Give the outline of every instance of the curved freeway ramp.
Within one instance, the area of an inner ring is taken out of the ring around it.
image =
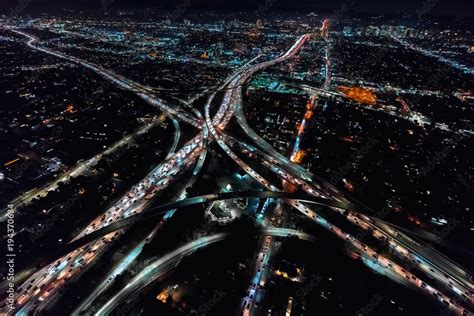
[[[296,200],[322,206],[334,207],[345,210],[349,209],[354,210],[355,206],[348,204],[300,193],[275,192],[271,191],[244,191],[240,192],[230,192],[206,195],[190,198],[175,202],[165,204],[155,207],[144,212],[118,221],[112,224],[91,233],[73,241],[57,252],[47,258],[52,261],[56,260],[81,247],[86,245],[91,242],[118,230],[130,226],[152,219],[156,219],[165,213],[170,210],[187,208],[191,206],[197,205],[202,203],[239,198],[259,198],[263,199],[272,198],[278,198],[290,200]]]
[[[167,254],[153,262],[137,275],[122,289],[105,303],[95,315],[101,316],[108,315],[122,302],[126,299],[137,293],[148,285],[165,275],[176,267],[183,258],[190,255],[194,252],[198,250],[219,242],[230,236],[228,233],[221,233],[204,237],[195,240]],[[316,240],[313,236],[300,231],[282,228],[268,228],[261,231],[261,235],[277,237],[290,237],[295,236],[303,240],[310,241]]]

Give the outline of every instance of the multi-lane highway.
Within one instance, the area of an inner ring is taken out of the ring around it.
[[[472,306],[473,301],[472,292],[472,284],[469,279],[463,278],[459,279],[442,272],[437,265],[429,260],[425,260],[421,261],[422,256],[413,250],[409,251],[396,239],[388,240],[395,251],[403,255],[402,259],[406,260],[407,256],[418,258],[418,261],[410,261],[409,265],[419,266],[425,273],[433,277],[439,284],[443,285],[444,290],[451,292],[450,296],[443,293],[434,285],[429,284],[429,280],[424,282],[417,278],[413,279],[411,274],[398,265],[392,262],[385,256],[377,252],[372,248],[348,234],[329,222],[310,208],[299,201],[285,201],[306,216],[351,245],[356,248],[368,258],[372,258],[373,263],[367,266],[371,268],[380,267],[385,264],[385,268],[389,269],[393,269],[392,273],[396,273],[402,278],[408,275],[414,281],[410,283],[430,294],[436,291],[436,298],[446,305],[452,310],[459,314],[467,311],[462,307],[463,305]],[[259,174],[242,160],[221,140],[222,144],[219,143],[229,156],[244,170],[253,178],[263,186],[270,190],[275,191],[280,190]],[[350,219],[352,214],[358,218],[354,222],[365,231],[372,229],[375,237],[379,239],[383,236],[384,232],[377,227],[374,226],[369,217],[359,215],[358,213],[351,213],[350,209],[338,208],[336,206],[335,211],[343,211],[347,212]],[[325,196],[330,200],[325,193],[300,180],[293,183],[301,186],[309,194],[317,196]],[[283,176],[281,167],[277,172],[284,179],[291,180],[291,176],[287,173]],[[444,267],[450,267],[445,263]],[[455,300],[451,299],[454,295]]]
[[[93,157],[86,160],[78,162],[75,166],[71,168],[50,182],[40,187],[35,188],[23,193],[9,203],[14,209],[18,208],[19,206],[28,205],[34,199],[46,196],[48,192],[53,191],[57,188],[59,183],[67,183],[70,179],[83,174],[90,170],[105,156],[113,154],[121,147],[133,144],[135,136],[145,133],[153,127],[164,122],[166,118],[163,116],[159,116],[156,120],[141,127],[131,134],[127,135],[104,150]],[[2,209],[0,212],[0,221],[4,221],[7,209]],[[179,139],[179,127],[175,129],[175,138]],[[172,122],[177,122],[174,118]]]
[[[473,287],[471,279],[471,275],[466,269],[461,267],[438,252],[430,247],[422,246],[420,242],[414,240],[402,232],[386,225],[383,225],[380,221],[373,217],[363,216],[356,212],[347,211],[348,215],[348,219],[357,216],[357,220],[350,221],[354,224],[365,230],[369,227],[373,230],[373,235],[378,239],[384,238],[390,241],[394,248],[395,252],[405,258],[409,253],[412,258],[412,262],[418,263],[423,258],[428,261],[432,262],[433,268],[436,272],[429,271],[428,274],[437,279],[442,275],[447,273],[459,281],[464,289],[464,293],[472,291]],[[318,185],[316,181],[310,182],[300,178],[298,174],[293,173],[292,169],[288,168],[288,164],[270,158],[256,148],[241,141],[237,142],[230,140],[234,144],[245,147],[242,152],[252,155],[258,154],[260,162],[266,168],[285,180],[299,187],[309,194],[316,196],[321,196],[336,199],[340,201],[346,200],[340,192],[336,196],[333,190],[330,195],[328,192],[324,192],[324,185]],[[450,282],[448,277],[444,277],[442,281],[447,285]],[[452,291],[459,292],[458,289],[454,289],[450,284]],[[418,255],[418,262],[414,257]]]
[[[122,273],[138,258],[146,244],[153,239],[158,231],[175,213],[176,209],[168,210],[163,218],[147,237],[143,240],[117,263],[115,267],[106,275],[101,283],[97,285],[93,292],[88,295],[74,311],[72,315],[80,315],[81,312],[86,311],[95,299],[112,285],[116,277]],[[206,142],[208,138],[208,130],[206,126],[203,126],[202,133],[203,131],[204,139],[203,149],[201,152],[192,174],[188,181],[181,191],[178,197],[178,200],[182,200],[186,198],[186,189],[192,186],[200,173],[207,155],[207,146]],[[175,152],[179,138],[175,138],[175,142],[170,152],[167,157],[169,160]],[[201,113],[193,108],[194,111],[199,120],[203,120]]]
[[[447,262],[439,253],[423,253],[423,246],[402,233],[393,234],[393,229],[387,230],[387,227],[381,227],[369,218],[361,217],[355,223],[363,229],[370,227],[373,231],[374,237],[388,240],[394,250],[402,260],[410,259],[409,266],[415,266],[435,279],[447,291],[457,299],[471,307],[474,301],[472,292],[474,287],[471,281],[471,276],[466,270],[451,261]],[[299,169],[280,154],[277,153],[269,158],[271,164],[278,163],[281,168],[274,168],[270,164],[266,166],[284,179],[291,181],[310,194],[344,201],[348,200],[344,195],[325,181],[309,181],[314,177],[310,174],[308,180],[302,177],[303,173],[290,174],[290,171],[295,171]],[[230,148],[221,134],[223,128],[214,129],[209,117],[209,110],[205,109],[206,122],[212,135],[223,150],[245,171],[253,178],[269,190],[278,190],[276,187],[240,159]],[[247,125],[242,109],[238,115],[238,120],[245,132],[268,152],[275,153],[273,149]],[[335,227],[299,202],[290,201],[289,204],[325,227],[335,231]],[[230,90],[233,94],[229,95],[223,102],[235,102],[225,107],[230,109],[241,108],[241,91],[240,84],[238,88]],[[438,298],[452,309],[462,314],[463,309],[457,301],[449,301],[445,295],[437,294]],[[355,244],[364,245],[352,237],[348,239],[346,234],[338,229],[339,236]],[[377,253],[377,258],[388,260]],[[307,182],[318,183],[317,187]],[[282,171],[288,168],[288,172]],[[425,286],[424,290],[429,291]],[[296,42],[295,46],[300,45]],[[288,56],[288,53],[282,56]]]
[[[154,196],[171,182],[176,175],[192,165],[202,151],[203,137],[201,133],[181,149],[176,155],[172,155],[162,164],[155,169],[143,180],[131,189],[128,194],[84,229],[76,238],[79,238],[93,231],[118,219],[123,218],[142,211],[147,207]],[[120,232],[116,232],[88,246],[75,251],[69,256],[61,259],[35,273],[18,288],[17,306],[23,306],[19,313],[25,313],[32,309],[40,310],[67,280],[73,279],[82,273],[84,267],[93,262],[101,251],[105,250],[108,244],[120,235]],[[91,69],[118,84],[123,88],[134,89],[135,85],[127,81],[114,77],[111,73],[77,59],[33,45],[35,38],[23,32],[14,30],[29,38],[28,46],[47,53],[79,63],[87,68]],[[164,111],[188,122],[189,115],[184,115],[174,110],[167,110],[165,105]],[[163,108],[164,104],[160,101],[152,97],[147,97],[150,102]],[[201,126],[197,119],[193,119],[192,124]]]
[[[133,298],[133,294],[135,294],[145,287],[169,272],[175,268],[183,258],[190,255],[200,249],[224,240],[229,235],[225,233],[220,233],[214,235],[203,237],[184,245],[169,253],[161,257],[149,265],[141,272],[137,275],[122,289],[105,303],[96,314],[97,316],[108,315],[121,303],[129,298]],[[313,241],[314,237],[303,232],[289,229],[281,229],[271,228],[262,230],[262,235],[277,237],[285,237],[296,236],[303,240]]]
[[[409,265],[419,267],[422,271],[442,284],[444,288],[462,301],[472,304],[473,300],[472,294],[473,286],[470,273],[465,269],[428,247],[429,251],[424,251],[419,242],[413,240],[404,234],[386,226],[382,226],[373,218],[354,212],[347,210],[348,218],[351,219],[351,214],[357,217],[357,221],[351,221],[362,230],[366,231],[370,228],[374,237],[378,239],[384,238],[389,241],[393,249],[403,260],[410,259]],[[228,137],[223,135],[222,139],[227,139],[229,143],[243,147],[242,151],[251,157],[258,155],[261,164],[283,179],[290,182],[309,194],[316,196],[320,196],[341,201],[347,201],[343,194],[339,192],[333,187],[330,193],[325,190],[328,186],[318,181],[308,181],[302,178],[298,173],[294,173],[295,168],[290,168],[289,164],[284,161],[280,161],[250,145],[242,141],[235,141]],[[222,146],[229,156],[255,179],[264,185],[269,189],[273,189],[269,181],[266,180],[247,165],[224,143]],[[302,205],[294,202],[290,203],[306,215],[317,219],[316,214]],[[327,222],[323,220],[322,224],[327,227]]]
[[[178,152],[167,159],[144,179],[132,188],[129,192],[102,215],[93,220],[74,240],[78,239],[118,220],[141,212],[146,209],[155,195],[169,185],[177,175],[186,170],[198,160],[197,167],[194,172],[195,177],[204,163],[206,146],[207,131],[205,129],[185,145]],[[57,294],[66,282],[78,278],[87,267],[94,262],[103,251],[107,248],[108,244],[117,239],[123,233],[115,232],[96,241],[85,247],[75,250],[70,254],[41,269],[34,274],[17,288],[17,308],[20,314],[34,310],[38,311],[45,307],[55,294]],[[28,38],[28,46],[32,48],[57,57],[78,63],[110,80],[125,89],[133,91],[139,90],[138,94],[150,103],[159,107],[166,113],[200,128],[204,128],[201,120],[193,118],[185,112],[173,109],[151,95],[146,94],[145,90],[139,85],[112,72],[82,60],[34,45],[37,38],[21,31],[12,30]],[[227,124],[228,120],[223,122],[217,121],[222,127]],[[250,63],[241,68],[246,70]],[[219,110],[218,113],[222,113],[226,110]]]
[[[130,189],[123,197],[83,229],[72,242],[80,241],[86,236],[90,236],[124,219],[140,215],[145,211],[158,193],[169,186],[177,176],[195,165],[194,171],[187,185],[192,184],[202,168],[209,143],[214,140],[230,158],[264,188],[274,192],[280,192],[279,187],[267,179],[241,159],[234,150],[238,148],[245,155],[255,160],[268,171],[289,182],[316,199],[320,199],[334,211],[346,214],[348,222],[379,239],[385,239],[398,257],[399,265],[366,244],[330,223],[302,201],[285,200],[286,203],[352,246],[354,253],[373,269],[382,269],[395,278],[430,294],[459,315],[473,307],[473,286],[470,273],[438,253],[425,251],[426,246],[390,226],[386,225],[362,211],[364,206],[342,193],[338,189],[299,166],[292,163],[253,131],[246,121],[242,105],[242,94],[243,86],[253,74],[293,58],[310,38],[309,34],[302,35],[288,50],[275,59],[254,64],[255,59],[239,69],[211,94],[205,106],[203,118],[196,109],[192,116],[182,108],[173,108],[150,94],[150,89],[94,64],[35,45],[37,38],[21,31],[13,30],[29,39],[28,46],[36,50],[77,63],[111,81],[123,88],[134,92],[151,104],[158,107],[168,115],[197,127],[199,133],[152,171],[141,181]],[[17,289],[17,311],[19,315],[26,314],[32,311],[40,311],[50,303],[53,297],[60,294],[64,285],[79,278],[85,269],[95,262],[108,246],[122,235],[124,230],[112,230],[100,238],[76,249],[36,272]],[[200,248],[224,239],[225,233],[200,239],[184,246],[159,259],[148,267],[102,307],[99,314],[104,316],[130,295],[174,268],[183,257]],[[94,298],[108,288],[116,276],[126,269],[139,254],[148,237],[134,249],[117,265],[80,306],[77,312],[90,305]],[[248,138],[253,140],[257,147],[234,139],[223,132],[234,116]],[[250,314],[255,298],[256,288],[265,276],[257,271],[257,278],[244,301],[244,309]],[[210,105],[219,91],[225,92],[214,118],[210,114]],[[429,282],[416,276],[416,271],[409,271],[402,266],[408,264],[433,278]],[[269,257],[264,254],[255,269],[265,272],[269,262],[264,259]],[[288,231],[272,228],[270,235],[288,235]],[[178,199],[186,198],[183,189]],[[172,216],[173,209],[166,216]]]
[[[12,32],[22,35],[28,38],[27,45],[32,49],[78,64],[95,73],[121,88],[135,93],[140,97],[150,104],[157,107],[169,116],[175,117],[196,127],[201,128],[203,124],[199,124],[193,116],[179,108],[172,107],[154,96],[154,91],[150,91],[149,87],[142,85],[124,77],[110,70],[104,68],[100,66],[76,57],[67,55],[57,51],[39,46],[34,43],[40,40],[36,37],[25,32],[15,29],[11,29]]]

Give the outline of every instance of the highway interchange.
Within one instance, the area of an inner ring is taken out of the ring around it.
[[[32,49],[79,64],[124,89],[135,93],[147,102],[178,121],[190,124],[198,129],[198,134],[177,150],[173,147],[165,160],[132,188],[119,200],[85,227],[72,241],[73,242],[122,220],[145,213],[156,195],[170,185],[177,176],[194,167],[192,175],[179,198],[186,199],[185,190],[199,175],[205,160],[208,146],[214,141],[237,165],[264,188],[269,191],[280,192],[279,183],[272,183],[247,163],[235,152],[238,151],[284,181],[288,181],[310,196],[326,200],[329,205],[342,205],[346,207],[329,207],[332,211],[345,214],[351,224],[378,239],[387,241],[400,263],[395,262],[329,222],[303,201],[282,199],[289,206],[342,239],[352,246],[354,254],[361,258],[369,267],[377,271],[382,270],[394,280],[419,289],[432,295],[454,313],[461,315],[471,313],[474,303],[472,276],[468,271],[434,250],[426,251],[427,246],[393,227],[385,224],[374,217],[364,214],[365,207],[333,186],[292,162],[276,150],[253,131],[246,121],[242,105],[242,92],[244,84],[256,73],[294,58],[314,35],[308,34],[301,35],[288,50],[273,60],[255,63],[260,55],[236,71],[218,88],[210,93],[203,116],[197,109],[189,112],[183,107],[173,107],[154,95],[151,88],[141,85],[111,71],[83,60],[35,45],[38,38],[19,30],[11,30],[27,38],[27,45]],[[32,274],[18,287],[15,315],[27,315],[33,312],[40,312],[60,295],[64,286],[78,279],[127,228],[122,227],[72,251]],[[224,239],[225,234],[205,237],[175,250],[152,264],[132,280],[130,284],[105,304],[98,314],[107,315],[127,297],[160,277],[164,271],[172,270],[182,258],[200,248]],[[168,209],[164,220],[134,249],[102,280],[95,291],[75,310],[77,314],[90,305],[94,298],[108,288],[116,276],[122,272],[136,259],[144,245],[174,212]],[[258,291],[265,276],[257,275],[243,304],[243,314],[252,314],[255,308],[254,291]],[[232,137],[224,131],[234,117],[239,125],[254,145]],[[264,242],[267,246],[273,236],[289,235],[287,231],[269,227]],[[224,92],[216,114],[211,118],[211,105],[220,91]],[[265,259],[257,271],[267,271],[270,263]],[[423,280],[415,274],[417,270],[429,276],[432,280]],[[301,237],[306,237],[302,232],[294,233]],[[268,258],[271,254],[263,254],[262,258]],[[408,271],[404,265],[415,268]]]

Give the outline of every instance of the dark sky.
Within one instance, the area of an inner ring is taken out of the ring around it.
[[[111,8],[117,7],[124,4],[138,7],[142,7],[163,5],[171,10],[182,3],[189,2],[192,8],[219,9],[256,9],[260,5],[266,2],[270,4],[272,8],[279,8],[310,9],[332,11],[336,10],[344,4],[349,4],[355,11],[375,13],[415,13],[425,7],[427,13],[437,15],[474,16],[474,0],[0,0],[3,11],[17,6],[22,2],[29,4],[25,11],[29,8],[43,8],[47,11],[46,7],[51,7],[86,6],[99,9],[102,1],[109,3]]]

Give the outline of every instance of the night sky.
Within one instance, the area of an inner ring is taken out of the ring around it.
[[[288,9],[309,9],[331,11],[337,10],[344,4],[353,4],[354,11],[374,13],[412,13],[414,14],[424,6],[428,8],[430,13],[434,15],[474,16],[474,0],[468,0],[369,0],[266,0],[267,3],[274,4],[271,8]],[[138,7],[161,6],[171,9],[187,1],[191,4],[191,8],[200,9],[257,9],[259,5],[265,3],[265,0],[240,0],[235,1],[229,0],[1,0],[3,11],[16,6],[21,2],[29,3],[27,8],[34,8],[38,9],[52,7],[60,8],[72,6],[76,7],[80,6],[96,8],[101,8],[101,1],[106,1],[113,4],[109,8],[116,8],[122,5],[129,5]]]

